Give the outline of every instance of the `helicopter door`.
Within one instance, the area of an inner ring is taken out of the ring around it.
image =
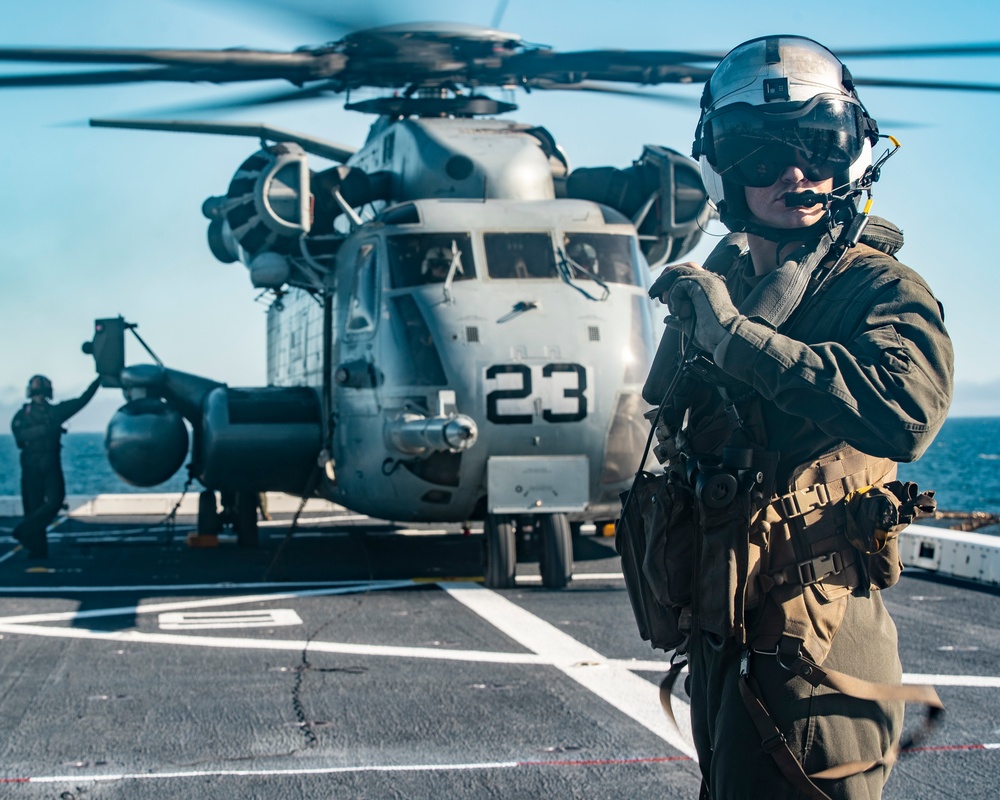
[[[376,240],[369,240],[360,245],[356,259],[351,291],[345,323],[345,335],[348,340],[368,339],[375,331],[378,319],[378,253]]]
[[[372,339],[376,332],[380,311],[378,245],[377,239],[368,239],[360,243],[355,258],[350,292],[344,316],[344,334],[341,341],[333,379],[343,391],[338,391],[338,404],[341,414],[367,416],[377,414],[376,401],[371,391],[382,382],[382,374],[375,360]]]

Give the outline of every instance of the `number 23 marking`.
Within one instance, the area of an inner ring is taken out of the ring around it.
[[[523,364],[505,364],[489,366],[485,374],[486,380],[496,380],[501,375],[520,375],[520,387],[494,389],[488,394],[486,400],[488,420],[496,424],[530,424],[534,418],[533,413],[502,413],[498,407],[500,401],[523,401],[532,395],[532,372],[530,366]],[[576,404],[575,410],[560,413],[551,408],[542,408],[542,419],[554,423],[582,421],[587,415],[588,405],[585,393],[587,386],[586,369],[582,365],[571,363],[552,363],[544,365],[541,369],[542,380],[552,380],[554,375],[570,374],[575,376],[575,385],[562,385],[562,393],[560,399],[574,400]]]

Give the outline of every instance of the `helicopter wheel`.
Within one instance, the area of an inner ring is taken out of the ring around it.
[[[237,491],[235,499],[235,517],[233,525],[236,533],[238,547],[256,548],[259,544],[257,517],[257,493],[250,491]]]
[[[565,514],[548,514],[540,516],[541,537],[540,560],[540,568],[543,586],[547,588],[563,588],[570,582],[572,574],[572,560],[573,552],[571,526]]]
[[[215,491],[205,490],[199,493],[198,500],[197,523],[197,535],[202,536],[217,535],[220,528],[220,522]]]
[[[486,551],[484,585],[489,588],[509,588],[514,586],[516,569],[516,546],[513,517],[506,515],[488,514],[485,527]]]

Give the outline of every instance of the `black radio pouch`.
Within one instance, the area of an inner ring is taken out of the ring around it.
[[[691,516],[689,494],[682,485],[664,474],[656,475],[641,471],[636,475],[631,491],[621,493],[622,514],[616,527],[616,549],[620,557],[627,590],[641,638],[650,642],[653,648],[668,651],[676,648],[687,639],[695,531]]]

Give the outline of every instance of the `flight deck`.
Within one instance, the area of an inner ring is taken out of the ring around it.
[[[565,590],[545,590],[529,553],[512,589],[492,590],[481,586],[483,534],[477,526],[411,526],[373,520],[332,507],[306,508],[292,527],[293,505],[272,504],[273,522],[261,522],[259,548],[243,548],[224,533],[216,543],[192,538],[196,520],[182,508],[169,527],[161,524],[165,512],[69,516],[50,535],[50,559],[33,562],[0,530],[0,796],[7,798],[73,798],[556,797],[697,797],[699,777],[688,735],[671,730],[657,702],[657,686],[669,659],[638,639],[612,540],[586,528],[574,542],[574,578]],[[896,765],[885,798],[995,798],[1000,755],[1000,589],[910,568],[885,600],[899,628],[905,681],[934,683],[948,710],[944,724]],[[679,685],[672,700],[683,729],[687,698]],[[917,725],[919,709],[910,708],[907,724]]]

